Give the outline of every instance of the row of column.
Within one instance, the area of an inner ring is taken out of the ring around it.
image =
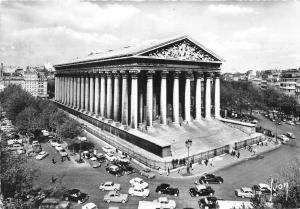
[[[143,118],[143,95],[138,95],[138,79],[139,71],[134,70],[132,71],[122,71],[104,72],[96,74],[66,75],[59,75],[55,77],[55,100],[76,109],[92,114],[114,120],[116,122],[120,122],[124,125],[128,125],[130,119],[130,126],[137,129],[138,121],[138,110],[140,115],[139,121],[142,122]],[[219,73],[204,73],[205,83],[205,119],[211,119],[211,78],[214,77],[215,92],[214,97],[215,118],[220,118],[220,88]],[[153,120],[153,79],[154,71],[148,71],[146,81],[146,125],[151,128]],[[161,71],[160,94],[160,116],[162,125],[167,125],[167,76],[169,72]],[[191,89],[190,84],[193,73],[185,72],[184,101],[184,109],[185,121],[191,121]],[[173,123],[179,124],[179,76],[181,72],[175,71],[173,74],[173,99],[172,103],[173,115]],[[202,121],[201,112],[202,107],[201,98],[201,94],[203,73],[195,73],[195,120]],[[128,83],[129,79],[131,83],[131,92],[128,93],[129,87]],[[130,118],[128,114],[129,110],[129,93],[130,93]]]

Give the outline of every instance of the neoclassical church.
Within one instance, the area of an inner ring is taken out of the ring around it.
[[[119,49],[90,53],[87,57],[70,62],[55,65],[55,102],[63,109],[92,126],[88,126],[92,132],[96,129],[100,132],[101,138],[105,137],[107,142],[115,145],[118,144],[127,148],[127,152],[155,159],[162,158],[177,158],[186,156],[185,139],[193,139],[191,153],[196,155],[202,152],[213,150],[216,155],[216,148],[220,154],[226,151],[228,145],[250,137],[244,132],[223,123],[220,114],[220,68],[224,60],[189,36],[182,36],[173,39],[147,45],[135,46],[127,46]]]

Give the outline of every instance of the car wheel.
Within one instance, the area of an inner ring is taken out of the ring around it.
[[[243,195],[240,197],[245,198],[245,196]]]
[[[67,197],[65,197],[65,200],[68,201],[70,199]]]
[[[174,194],[175,197],[179,196],[177,195],[179,194]]]
[[[108,200],[106,200],[107,203],[111,203],[110,202],[109,198]]]
[[[143,198],[146,198],[146,195],[143,195]]]
[[[196,197],[199,197],[199,194],[196,194]]]
[[[134,194],[132,193],[129,195],[134,196]]]
[[[224,182],[220,181],[219,180],[219,184],[222,184]]]
[[[163,192],[159,191],[157,192],[160,194]]]
[[[204,180],[201,180],[201,184],[204,184],[205,183]]]
[[[214,195],[212,194],[214,193],[210,193],[210,196]]]
[[[105,189],[103,188],[100,190],[105,191]]]
[[[123,205],[126,201],[127,200],[122,200]]]

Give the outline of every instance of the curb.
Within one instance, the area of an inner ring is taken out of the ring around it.
[[[232,163],[227,164],[218,168],[212,169],[209,173],[212,173],[223,170],[230,167],[240,164],[248,160],[250,158],[244,158],[237,161],[236,161]],[[182,179],[182,178],[186,179],[190,178],[190,179],[201,176],[205,173],[207,173],[208,172],[202,172],[194,175],[188,176],[181,176],[183,175],[172,177],[174,176],[167,176],[163,175],[163,177],[177,179]],[[275,150],[281,147],[281,144],[272,148],[261,152],[256,154],[264,154]]]

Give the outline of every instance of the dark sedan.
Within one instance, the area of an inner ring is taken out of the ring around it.
[[[156,192],[160,194],[166,194],[176,196],[180,195],[179,194],[179,189],[177,188],[171,188],[169,184],[164,184],[164,183],[160,185],[156,188]]]
[[[114,165],[107,167],[106,170],[107,172],[118,177],[123,176],[125,172],[124,171],[123,169],[118,166]]]
[[[86,193],[82,193],[79,189],[73,189],[66,191],[63,195],[63,199],[67,201],[71,201],[76,202],[80,204],[85,202],[87,201],[89,197]]]
[[[199,208],[202,209],[216,209],[217,207],[217,198],[215,197],[204,197],[206,198],[199,199],[198,204],[199,204]]]
[[[214,174],[204,174],[204,175],[200,177],[199,182],[199,183],[204,184],[222,184],[224,181],[222,177],[213,175]]]
[[[116,165],[122,169],[125,173],[125,174],[129,175],[127,174],[131,174],[135,172],[134,168],[132,166],[131,167],[129,163],[116,162],[115,165]]]
[[[216,192],[209,186],[202,185],[198,185],[195,187],[193,187],[189,189],[189,192],[192,197],[205,196],[212,195]]]

